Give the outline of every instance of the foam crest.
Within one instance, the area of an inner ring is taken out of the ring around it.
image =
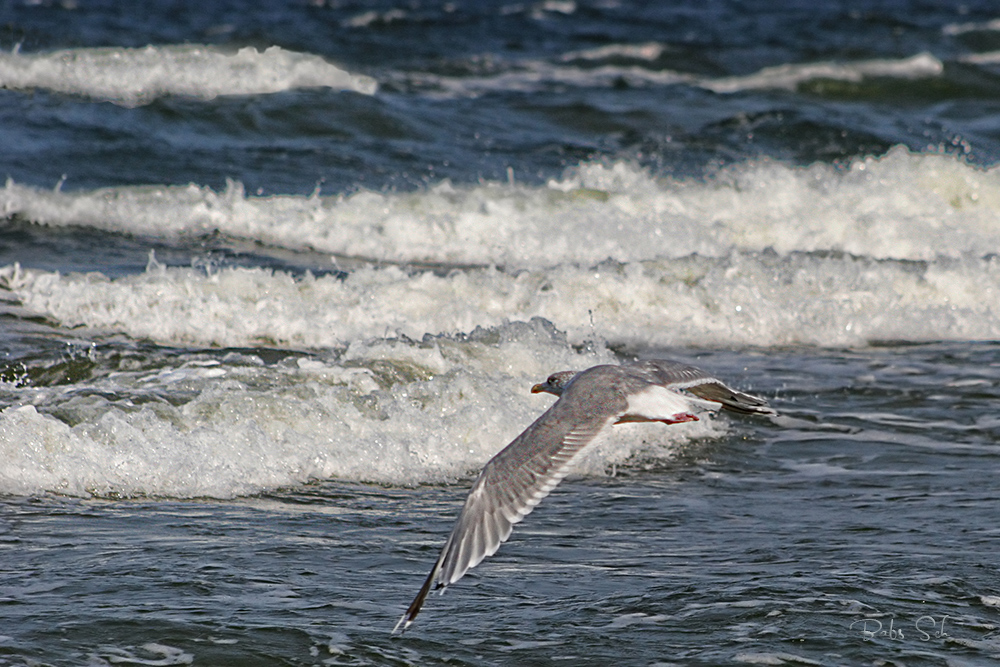
[[[958,59],[962,62],[977,65],[995,65],[1000,64],[1000,51],[990,51],[988,52],[983,52],[963,55]]]
[[[720,77],[707,77],[657,66],[670,54],[668,48],[658,43],[612,44],[592,49],[565,53],[554,61],[543,59],[523,59],[507,63],[486,59],[487,66],[470,64],[468,73],[459,76],[421,72],[404,72],[397,75],[407,84],[428,94],[459,97],[511,91],[526,92],[536,91],[555,85],[581,87],[611,87],[625,83],[633,87],[688,85],[703,88],[719,94],[727,94],[766,89],[794,90],[811,81],[831,80],[857,83],[872,78],[911,80],[940,77],[944,72],[944,63],[932,54],[925,52],[898,59],[872,59],[840,62],[828,61],[783,64],[764,68],[751,74]]]
[[[349,196],[248,196],[237,182],[218,192],[206,187],[125,187],[76,192],[37,189],[8,182],[0,191],[0,211],[42,224],[79,225],[150,237],[180,237],[218,232],[279,247],[314,250],[375,261],[504,266],[508,269],[550,267],[565,263],[592,264],[608,259],[623,262],[696,254],[709,257],[771,249],[779,253],[833,251],[871,257],[931,261],[938,257],[983,256],[1000,248],[1000,168],[981,169],[947,154],[918,154],[896,148],[884,156],[859,159],[843,169],[821,163],[802,168],[766,160],[740,164],[698,181],[659,178],[626,163],[584,163],[542,187],[490,183],[458,187],[446,181],[423,191],[403,193],[358,192]]]
[[[1000,338],[1000,310],[993,295],[1000,293],[1000,261],[995,256],[924,262],[881,260],[844,254],[796,253],[787,256],[765,253],[735,253],[717,259],[699,256],[620,263],[607,261],[590,268],[567,264],[551,268],[510,272],[490,268],[456,271],[443,275],[427,271],[412,272],[393,267],[359,269],[342,278],[332,275],[298,277],[267,269],[227,268],[209,273],[199,269],[151,266],[145,273],[111,280],[100,274],[61,274],[10,266],[0,269],[0,283],[27,309],[69,327],[86,327],[97,332],[116,332],[169,345],[239,347],[260,345],[296,348],[328,348],[396,333],[410,338],[472,331],[476,326],[500,326],[509,319],[548,318],[577,343],[595,335],[611,341],[649,345],[863,345],[873,340],[963,340]]]
[[[176,367],[119,371],[76,387],[71,398],[52,388],[34,390],[24,402],[0,411],[0,493],[29,494],[48,491],[72,495],[126,496],[231,497],[327,478],[398,484],[446,481],[472,474],[547,408],[553,397],[529,394],[529,387],[556,369],[581,368],[613,361],[604,348],[577,353],[543,321],[479,330],[469,337],[436,339],[418,343],[399,340],[352,344],[339,358],[301,357],[270,366],[244,356],[211,364],[190,361]],[[708,420],[660,429],[623,424],[604,437],[578,470],[585,474],[603,474],[605,467],[639,455],[667,456],[688,438],[719,434],[724,425]],[[161,400],[113,400],[114,396],[140,394]],[[163,382],[164,372],[175,375],[171,382]],[[214,368],[212,378],[197,371]]]
[[[582,60],[603,60],[615,58],[633,59],[643,61],[655,61],[670,49],[665,45],[654,41],[640,44],[621,44],[615,43],[593,48],[570,52],[562,55],[559,59],[563,61]]]
[[[955,23],[945,25],[942,29],[942,33],[951,36],[957,36],[973,32],[989,32],[1000,31],[1000,19],[992,19],[987,21],[977,22]]]
[[[405,84],[418,90],[425,95],[444,98],[478,96],[488,93],[509,92],[534,92],[556,85],[563,85],[583,88],[600,87],[611,87],[626,82],[633,87],[656,86],[668,86],[682,83],[697,84],[697,77],[667,69],[655,69],[639,64],[616,64],[594,65],[595,58],[587,58],[587,54],[574,52],[568,61],[551,62],[546,60],[523,60],[507,66],[496,67],[482,73],[474,73],[457,76],[420,72],[404,72],[397,75]],[[582,67],[572,63],[573,59],[587,61],[588,66]]]
[[[718,93],[734,93],[747,90],[770,89],[783,89],[794,90],[803,83],[818,80],[831,80],[851,82],[858,82],[871,78],[919,79],[940,77],[944,70],[944,64],[930,53],[920,53],[905,59],[875,59],[850,62],[827,62],[787,64],[765,68],[749,75],[700,80],[698,85]]]
[[[202,45],[166,45],[132,49],[119,47],[70,49],[51,52],[24,54],[18,52],[0,53],[0,85],[7,88],[25,90],[39,88],[132,106],[146,104],[159,97],[173,95],[210,99],[223,95],[250,95],[272,93],[303,87],[326,87],[373,95],[378,85],[369,77],[351,74],[314,55],[289,51],[273,46],[261,52],[249,46],[233,53]]]

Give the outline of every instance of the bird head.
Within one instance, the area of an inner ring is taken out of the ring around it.
[[[563,371],[550,375],[545,382],[534,385],[531,389],[531,393],[549,393],[557,396],[561,396],[566,387],[570,382],[578,373],[577,371]]]

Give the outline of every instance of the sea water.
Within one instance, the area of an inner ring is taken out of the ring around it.
[[[0,199],[0,664],[988,664],[1000,658],[996,399],[1000,385],[1000,207],[997,14],[990,4],[706,3],[698,8],[584,1],[523,3],[337,2],[146,4],[10,3],[1,10],[0,109],[5,183]],[[654,356],[691,362],[772,403],[777,419],[713,416],[674,426],[626,424],[610,429],[497,553],[427,606],[402,638],[389,633],[431,567],[478,469],[555,400],[528,389],[554,371]]]

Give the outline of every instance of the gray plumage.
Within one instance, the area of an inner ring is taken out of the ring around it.
[[[546,382],[533,386],[532,393],[548,392],[560,398],[530,426],[487,463],[472,488],[457,521],[436,562],[416,597],[392,631],[405,630],[414,620],[430,590],[445,587],[458,581],[467,571],[492,554],[507,540],[513,529],[567,474],[573,461],[607,425],[629,421],[658,421],[669,424],[697,420],[689,408],[724,409],[747,414],[775,415],[764,400],[730,388],[695,367],[666,360],[650,360],[619,366],[602,365],[581,372],[565,371],[551,375]]]
[[[769,407],[765,400],[733,389],[696,367],[675,361],[662,359],[652,359],[630,363],[621,367],[629,372],[652,383],[659,384],[675,391],[688,393],[696,397],[719,405],[723,409],[742,414],[776,415],[775,411]],[[578,373],[574,371],[563,371],[552,375],[545,382],[532,387],[532,393],[546,392],[559,396],[565,387]]]

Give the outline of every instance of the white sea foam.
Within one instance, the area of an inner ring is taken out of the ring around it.
[[[367,28],[374,24],[387,24],[403,20],[407,18],[407,12],[399,8],[395,8],[384,12],[369,11],[356,15],[342,22],[343,26],[354,28]]]
[[[564,265],[550,269],[510,272],[493,269],[458,270],[442,276],[429,271],[410,272],[395,267],[358,269],[342,279],[332,275],[299,277],[264,269],[226,268],[208,273],[200,269],[151,266],[145,273],[111,280],[100,274],[61,274],[9,266],[0,270],[0,282],[27,309],[69,327],[87,327],[95,333],[120,333],[169,345],[234,347],[262,345],[296,348],[325,348],[396,333],[417,339],[429,334],[456,333],[538,316],[551,320],[577,343],[595,334],[611,341],[647,345],[863,345],[872,340],[964,340],[1000,338],[1000,260],[995,257],[915,262],[798,253],[784,257],[771,253],[737,253],[721,258],[690,257],[682,259],[600,264],[592,268]]]
[[[857,159],[846,170],[819,163],[803,169],[771,161],[743,163],[703,180],[662,179],[624,163],[584,163],[543,188],[495,183],[458,187],[446,182],[422,191],[406,193],[361,192],[345,197],[247,196],[237,182],[220,192],[196,185],[127,187],[75,192],[36,189],[9,182],[0,191],[0,211],[46,225],[79,225],[138,235],[172,238],[216,232],[285,248],[309,249],[379,261],[499,265],[509,269],[551,267],[567,263],[589,265],[607,259],[624,262],[692,255],[723,257],[734,251],[837,251],[871,258],[933,261],[939,257],[982,256],[1000,249],[1000,169],[980,169],[946,154],[919,154],[896,148],[883,157]]]
[[[943,61],[926,52],[903,58],[868,59],[853,61],[829,61],[790,63],[767,67],[749,74],[720,77],[704,76],[676,70],[649,66],[670,52],[666,46],[655,43],[638,44],[612,44],[593,49],[569,52],[555,59],[525,59],[503,63],[484,57],[483,62],[489,65],[480,73],[471,73],[459,76],[419,72],[399,72],[398,77],[418,89],[432,94],[450,96],[471,96],[500,91],[531,91],[554,85],[585,87],[610,87],[624,83],[636,87],[684,84],[699,87],[721,94],[764,89],[794,89],[811,81],[828,80],[859,82],[873,78],[888,78],[909,80],[940,77],[944,71]]]
[[[206,45],[162,45],[134,49],[119,47],[70,49],[40,53],[0,52],[0,87],[23,90],[40,88],[128,105],[144,104],[164,95],[181,95],[209,100],[220,95],[253,95],[306,87],[324,87],[373,94],[379,86],[371,77],[348,73],[316,55],[288,51],[275,46],[260,52],[250,46],[231,53]],[[910,79],[939,77],[943,71],[943,62],[927,52],[904,58],[836,62],[792,63],[769,67],[744,76],[708,77],[648,66],[670,51],[659,43],[625,44],[568,52],[554,60],[526,59],[502,64],[485,57],[484,63],[492,63],[482,73],[456,76],[404,71],[391,75],[430,94],[453,96],[477,95],[493,91],[530,91],[553,84],[586,87],[613,86],[625,82],[633,86],[693,85],[724,94],[767,88],[793,89],[808,81],[826,79],[855,82],[873,77]],[[378,21],[387,22],[404,18],[406,13],[395,10],[385,13],[368,12],[351,19],[350,24],[359,28]]]
[[[749,75],[700,80],[698,85],[718,93],[733,93],[747,90],[766,89],[786,89],[793,90],[805,82],[817,80],[832,80],[852,82],[860,82],[867,78],[891,78],[908,79],[931,78],[940,76],[944,69],[943,63],[930,53],[922,53],[903,59],[876,59],[848,62],[827,62],[787,64],[765,68]]]
[[[548,318],[578,342],[593,332],[610,340],[656,344],[781,344],[858,345],[874,339],[932,340],[997,338],[1000,332],[998,260],[994,254],[1000,245],[1000,171],[974,168],[953,157],[895,151],[882,158],[859,160],[843,171],[822,164],[800,169],[768,161],[741,165],[704,181],[662,180],[624,164],[586,164],[542,188],[490,184],[457,188],[446,183],[421,192],[382,194],[363,192],[347,197],[247,197],[236,184],[220,194],[206,188],[130,188],[74,193],[41,191],[9,183],[0,193],[3,211],[45,224],[84,225],[141,235],[179,236],[216,231],[277,246],[314,249],[372,260],[343,278],[240,268],[210,270],[151,265],[145,273],[112,280],[100,274],[64,275],[14,266],[3,267],[0,279],[25,308],[61,323],[182,345],[328,347],[396,332],[413,338],[498,325],[510,319]],[[377,265],[382,262],[427,262],[456,269],[443,273]]]
[[[982,52],[963,55],[958,59],[962,62],[977,65],[995,65],[1000,64],[1000,51],[990,51],[988,52]]]
[[[525,60],[503,67],[498,67],[493,71],[476,75],[453,76],[421,72],[404,72],[397,75],[402,80],[430,95],[448,97],[476,96],[492,92],[532,92],[555,84],[579,87],[608,87],[625,82],[632,86],[666,86],[682,83],[697,84],[697,79],[690,75],[670,70],[661,70],[635,65],[604,65],[581,67],[565,62],[554,63],[546,60]]]
[[[563,61],[584,60],[603,60],[613,58],[622,58],[646,61],[655,61],[664,53],[669,51],[669,47],[663,44],[655,42],[648,42],[639,44],[610,44],[598,47],[565,53],[559,58]]]
[[[192,45],[166,45],[132,49],[119,47],[71,49],[38,53],[0,53],[0,87],[24,90],[40,88],[133,106],[147,103],[166,94],[209,99],[222,95],[249,95],[271,93],[306,87],[324,87],[373,94],[378,86],[370,77],[351,74],[315,55],[288,51],[275,46],[260,52],[250,46],[231,53],[210,46]]]
[[[965,34],[971,32],[987,32],[1000,31],[1000,19],[992,19],[987,21],[977,22],[955,23],[946,25],[942,29],[942,33],[951,36],[955,36]]]
[[[552,397],[529,394],[528,388],[556,368],[579,368],[613,360],[606,350],[575,353],[549,326],[539,323],[507,325],[466,339],[441,338],[418,344],[400,340],[353,344],[336,360],[315,356],[268,366],[245,356],[211,365],[189,363],[167,371],[176,377],[165,383],[163,371],[120,372],[73,389],[75,398],[57,396],[57,386],[32,393],[31,402],[55,405],[61,420],[26,403],[0,411],[0,493],[28,494],[49,491],[73,495],[146,495],[231,497],[318,479],[333,478],[403,484],[452,480],[476,471],[552,403]],[[721,433],[725,422],[706,420],[663,429],[624,424],[606,435],[577,471],[593,475],[636,454],[669,455],[680,442]],[[119,394],[152,396],[177,394],[179,382],[188,401],[149,400],[140,405],[106,398]],[[211,378],[201,371],[214,368]]]

